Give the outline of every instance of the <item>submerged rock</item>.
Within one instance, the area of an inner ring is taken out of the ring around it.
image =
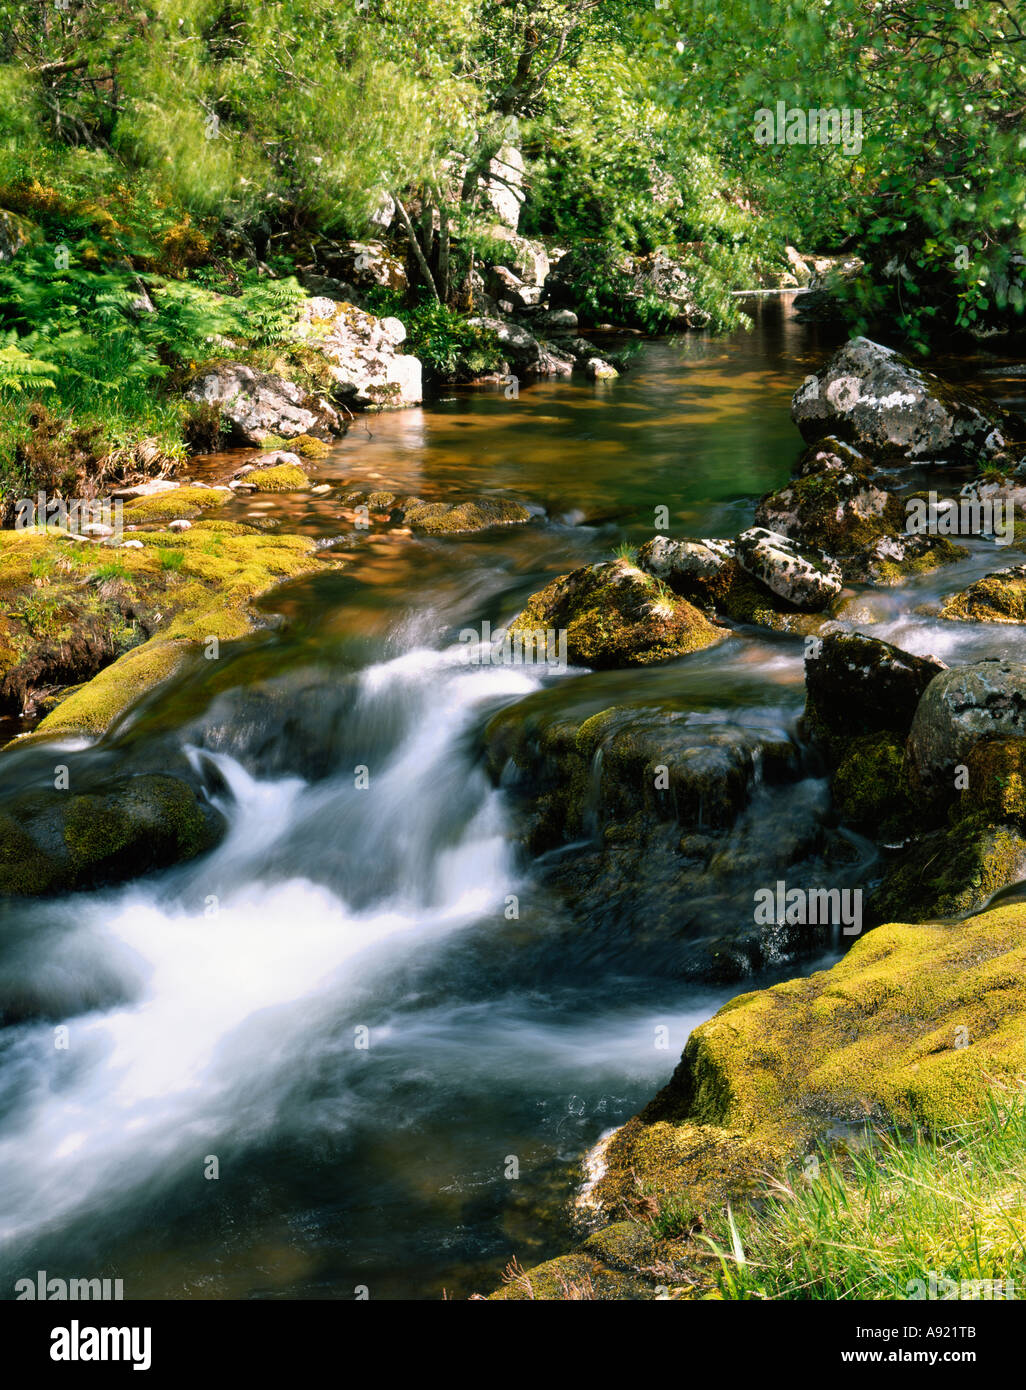
[[[951,386],[935,375],[917,367],[893,350],[860,336],[843,345],[817,374],[809,377],[794,394],[791,413],[804,438],[813,442],[830,433],[851,442],[877,461],[975,463],[1003,449],[1008,438],[1024,431],[1009,416],[972,389]]]
[[[510,625],[510,632],[524,634],[551,629],[566,630],[569,663],[596,668],[647,665],[698,651],[728,636],[688,602],[661,588],[653,577],[624,559],[586,567],[558,578],[530,599],[527,606]]]
[[[149,774],[119,778],[94,791],[49,790],[25,792],[0,803],[0,895],[37,896],[123,881],[194,857],[212,848],[225,832],[224,818],[184,782],[173,776]]]

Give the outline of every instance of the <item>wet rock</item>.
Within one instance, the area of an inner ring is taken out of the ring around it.
[[[299,455],[290,451],[280,450],[268,450],[252,456],[239,468],[233,476],[239,478],[247,475],[258,468],[276,467],[280,465],[298,467],[302,467],[302,460]]]
[[[511,632],[522,634],[549,630],[566,631],[568,658],[571,664],[602,668],[653,664],[702,649],[728,636],[687,601],[661,589],[653,577],[623,559],[586,567],[558,578],[530,599],[527,606],[509,627]]]
[[[840,568],[832,559],[781,534],[761,527],[754,527],[739,535],[735,543],[735,553],[742,568],[787,602],[805,611],[822,611],[839,595],[842,585]]]
[[[531,697],[495,716],[485,731],[487,767],[506,792],[526,852],[541,857],[535,869],[579,929],[586,926],[587,950],[600,936],[606,960],[622,955],[625,968],[636,969],[641,959],[669,975],[731,981],[767,964],[823,947],[832,932],[829,925],[763,923],[755,917],[753,888],[787,875],[789,883],[835,882],[851,871],[852,845],[823,824],[829,807],[821,782],[804,779],[799,751],[784,729],[711,720],[665,705],[615,706],[586,717],[542,697]],[[560,954],[571,955],[580,941],[571,925]]]
[[[950,827],[944,827],[918,836],[914,843],[900,854],[870,898],[869,906],[872,922],[944,920],[963,917],[982,909],[995,892],[1026,878],[1026,839],[1013,827],[988,824],[983,817],[969,817]]]
[[[309,487],[309,479],[302,469],[295,465],[284,464],[264,469],[257,469],[245,480],[254,487],[257,492],[269,493],[303,491]]]
[[[406,332],[398,320],[378,318],[352,305],[325,298],[315,298],[304,302],[296,331],[298,336],[326,357],[335,384],[334,394],[348,405],[369,408],[397,408],[420,403],[423,395],[421,362],[415,357],[398,351]]]
[[[918,657],[888,643],[859,633],[830,633],[810,652],[805,661],[807,699],[804,717],[805,729],[819,740],[848,740],[862,735],[889,732],[904,737],[910,729],[925,691],[942,673],[950,674],[943,662],[931,657]]]
[[[439,535],[471,533],[499,526],[522,524],[530,520],[530,512],[519,503],[507,499],[484,498],[457,503],[425,503],[415,499],[408,499],[397,507],[397,518],[417,531],[428,535]]]
[[[327,401],[310,395],[300,387],[281,377],[260,371],[240,363],[226,362],[201,372],[189,385],[184,393],[186,399],[217,407],[223,419],[229,422],[233,436],[242,443],[258,445],[269,433],[285,438],[313,432],[328,433],[340,431],[342,424],[339,415]]]
[[[1026,623],[1026,566],[1015,566],[1008,569],[992,573],[976,581],[965,589],[947,598],[941,610],[941,618],[957,621],[1017,624]]]
[[[830,433],[849,441],[877,461],[976,462],[1004,448],[1011,419],[977,392],[951,386],[932,373],[919,368],[893,350],[859,337],[845,344],[816,375],[808,377],[792,397],[792,417],[806,439],[812,442]]]
[[[618,370],[605,360],[598,357],[591,357],[586,363],[586,373],[590,380],[599,380],[614,379],[619,376]]]
[[[37,790],[6,798],[0,805],[0,895],[37,896],[127,880],[194,857],[212,848],[225,832],[224,818],[179,778],[154,774],[117,778],[98,791]]]
[[[917,707],[907,745],[911,767],[923,788],[954,790],[956,768],[964,766],[975,745],[983,739],[1009,740],[1026,737],[1026,667],[1002,660],[989,660],[940,672],[927,686]]]

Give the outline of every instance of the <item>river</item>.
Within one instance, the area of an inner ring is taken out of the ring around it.
[[[515,497],[539,513],[531,524],[446,540],[353,532],[334,495],[233,501],[223,516],[262,512],[336,547],[349,563],[277,590],[264,607],[288,620],[192,669],[144,703],[102,749],[67,749],[64,761],[185,747],[230,821],[228,838],[206,859],[121,887],[5,910],[0,937],[0,1297],[22,1276],[120,1277],[129,1298],[458,1298],[492,1289],[512,1256],[525,1266],[568,1248],[582,1154],[667,1081],[691,1028],[752,981],[715,984],[689,980],[657,942],[634,946],[606,924],[575,921],[515,848],[506,794],[484,775],[479,735],[491,714],[537,690],[577,711],[657,697],[726,722],[792,731],[803,702],[801,641],[746,631],[699,655],[650,670],[583,674],[468,663],[461,630],[501,627],[549,578],[651,537],[658,507],[668,508],[670,534],[728,536],[750,524],[757,496],[785,482],[800,446],[787,412],[790,393],[837,341],[831,331],[799,324],[787,299],[758,301],[755,332],[648,342],[620,381],[525,384],[513,400],[499,386],[452,389],[425,409],[359,419],[316,470],[315,481],[380,486],[432,500],[467,493]],[[899,646],[953,660],[1023,652],[1018,630],[944,625],[914,609],[995,566],[993,545],[974,541],[968,561],[898,589],[858,595],[853,615]],[[52,751],[7,759],[7,776],[33,778]],[[809,778],[805,815],[825,814],[825,781]],[[764,833],[775,836],[791,802],[765,805]],[[773,979],[825,963],[812,958],[776,968]]]

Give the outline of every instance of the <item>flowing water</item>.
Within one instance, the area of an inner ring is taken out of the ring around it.
[[[614,383],[541,382],[508,401],[501,387],[454,390],[428,408],[357,421],[315,478],[435,498],[484,493],[520,498],[538,513],[529,525],[447,540],[352,532],[335,501],[308,496],[229,503],[225,517],[261,513],[333,546],[348,562],[285,587],[267,601],[268,629],[192,670],[146,702],[98,749],[65,749],[60,758],[96,770],[187,757],[230,822],[224,843],[207,858],[129,885],[6,910],[0,928],[0,1292],[34,1275],[123,1278],[126,1297],[434,1298],[489,1291],[515,1254],[524,1266],[568,1248],[582,1153],[666,1083],[691,1028],[750,982],[716,986],[689,981],[658,941],[626,942],[605,926],[576,920],[516,851],[507,796],[484,775],[479,737],[490,715],[530,694],[582,713],[620,701],[669,700],[700,718],[792,734],[803,701],[801,642],[743,631],[707,653],[646,671],[587,673],[468,663],[461,630],[501,627],[547,579],[651,536],[656,507],[667,507],[671,534],[731,535],[750,522],[757,496],[785,481],[800,443],[788,417],[788,395],[833,345],[830,336],[796,322],[786,300],[760,303],[754,333],[645,344],[630,373]],[[910,650],[961,660],[1018,650],[1009,630],[946,626],[914,609],[995,566],[994,545],[980,540],[962,565],[894,591],[855,596],[856,619]],[[52,776],[53,751],[36,747],[6,757],[5,785]],[[758,809],[766,835],[797,810],[793,787],[786,802],[767,789]],[[811,776],[802,784],[802,815],[825,814],[825,783]],[[817,963],[780,963],[775,978]]]

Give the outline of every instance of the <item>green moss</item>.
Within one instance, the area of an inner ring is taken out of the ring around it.
[[[289,441],[284,447],[305,457],[320,458],[327,456],[331,450],[330,445],[324,441],[307,434],[302,434]]]
[[[831,789],[838,812],[847,823],[880,839],[902,838],[914,822],[915,808],[905,788],[903,772],[904,743],[890,733],[883,732],[856,738],[848,744],[832,781]]]
[[[974,813],[949,826],[920,836],[887,872],[880,886],[872,895],[870,905],[874,920],[902,919],[914,922],[955,917],[979,910],[992,894],[1026,876],[1026,842],[1013,827],[989,825],[985,818]]]
[[[530,513],[521,504],[505,499],[485,498],[456,504],[435,503],[409,507],[405,512],[404,521],[415,529],[429,535],[442,535],[470,533],[494,527],[525,523],[530,520]]]
[[[252,602],[278,582],[307,573],[323,564],[310,538],[256,532],[231,523],[199,521],[185,533],[139,531],[142,549],[122,548],[115,552],[131,580],[133,609],[145,614],[153,633],[71,694],[40,722],[31,738],[76,733],[95,737],[105,732],[124,709],[175,672],[196,643],[238,640],[254,630],[257,621]],[[67,545],[49,537],[32,537],[14,533],[16,540],[5,537],[0,547],[0,593],[5,575],[30,583],[31,560],[41,548]],[[81,590],[73,570],[67,577],[68,591],[80,605],[92,590]],[[169,570],[163,561],[171,551],[183,557]],[[135,642],[144,635],[134,629]]]
[[[959,792],[960,805],[965,814],[980,816],[990,824],[1010,824],[1026,830],[1026,739],[981,741],[973,747],[966,761],[966,787]]]
[[[1026,622],[1026,567],[1019,566],[1009,570],[988,575],[947,599],[939,616],[950,620],[1017,624]]]
[[[562,575],[533,597],[509,628],[527,643],[532,634],[566,630],[569,663],[597,668],[622,667],[653,664],[701,650],[727,636],[725,630],[714,625],[693,605],[658,587],[652,578],[623,559]]]
[[[930,537],[928,546],[917,553],[911,552],[901,561],[890,560],[874,561],[872,565],[872,578],[876,583],[886,586],[892,586],[903,582],[910,577],[929,572],[964,559],[969,555],[968,549],[953,542],[944,537]]]
[[[247,475],[247,481],[255,485],[258,492],[290,492],[306,490],[310,485],[307,475],[297,466],[290,464],[284,464],[266,469],[258,469]]]
[[[132,499],[124,505],[123,520],[126,525],[136,525],[180,519],[192,519],[202,514],[205,510],[220,506],[231,500],[232,494],[227,488],[210,488],[183,487],[150,496]]]

